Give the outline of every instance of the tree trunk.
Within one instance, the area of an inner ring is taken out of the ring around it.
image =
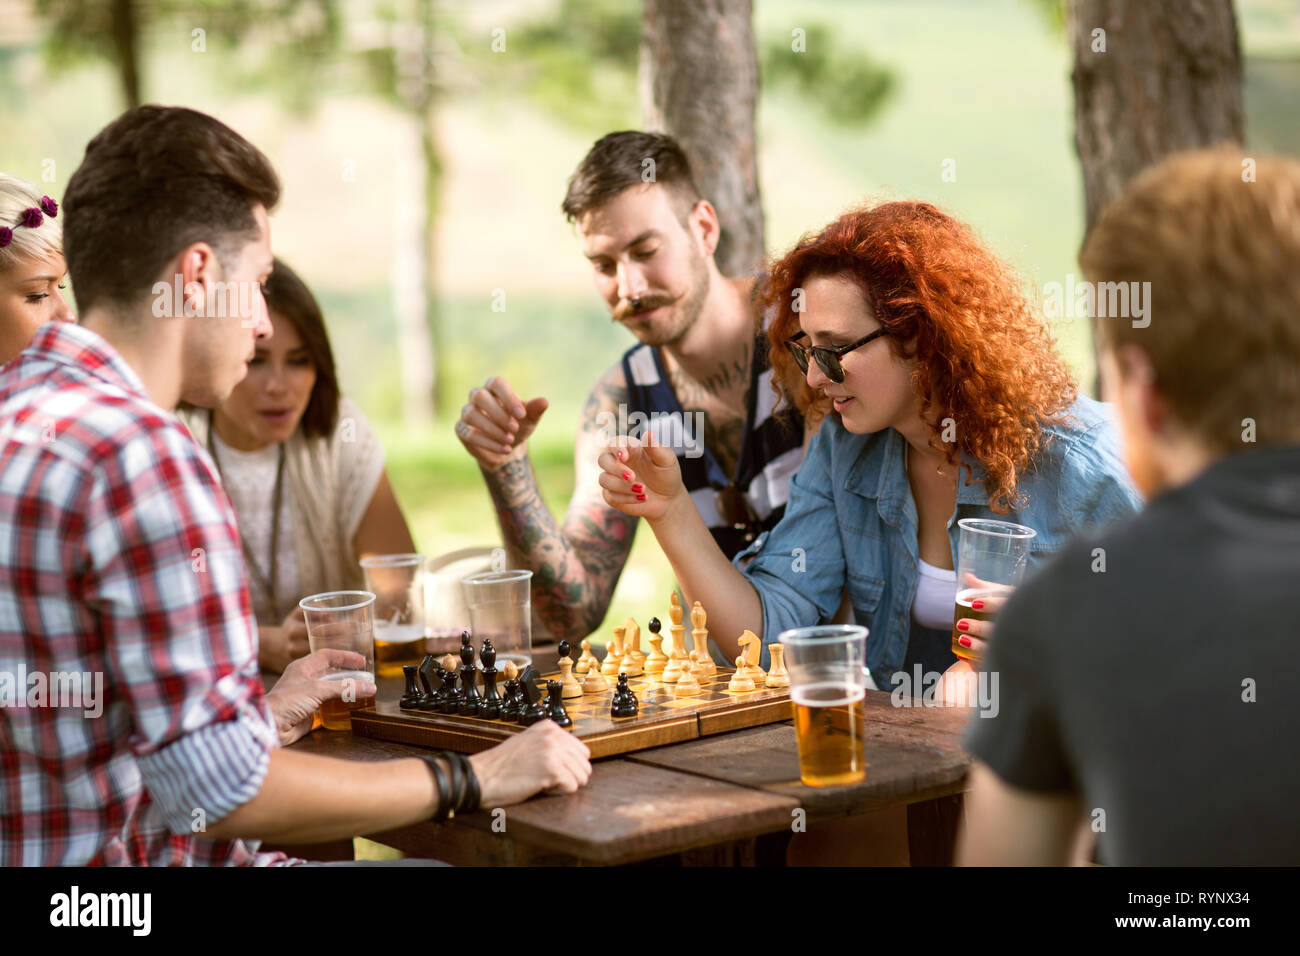
[[[394,46],[399,76],[399,97],[411,116],[413,137],[398,149],[397,239],[393,267],[401,381],[403,419],[409,426],[428,426],[436,415],[439,381],[436,327],[438,316],[433,284],[434,244],[442,166],[436,149],[433,86],[433,0],[416,0],[410,12],[415,31],[406,38],[406,47]]]
[[[140,106],[140,81],[138,55],[138,37],[139,25],[134,0],[113,0],[111,9],[112,27],[112,40],[127,110]]]
[[[752,28],[751,0],[645,0],[640,65],[641,100],[646,128],[668,133],[679,141],[691,161],[698,187],[719,213],[721,235],[715,258],[720,271],[727,276],[750,275],[760,266],[764,255],[764,228],[757,169],[755,123],[759,70]]]
[[[1083,169],[1087,230],[1091,228],[1101,210],[1139,171],[1172,153],[1225,141],[1242,142],[1242,66],[1232,0],[1072,0],[1069,11],[1069,32],[1074,54],[1073,86],[1075,95],[1076,145]]]

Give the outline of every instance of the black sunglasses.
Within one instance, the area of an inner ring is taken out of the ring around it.
[[[806,375],[809,367],[809,356],[810,351],[820,368],[832,382],[838,384],[843,382],[844,374],[839,357],[863,346],[883,335],[888,334],[886,329],[882,327],[856,342],[842,346],[835,347],[813,346],[806,348],[797,344],[797,340],[807,335],[802,332],[788,340],[786,344],[800,370]]]

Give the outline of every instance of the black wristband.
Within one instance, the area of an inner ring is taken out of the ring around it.
[[[465,812],[475,812],[480,808],[481,798],[481,793],[479,781],[467,756],[460,754],[456,754],[462,763],[468,785],[465,805],[461,809]]]
[[[435,781],[439,797],[438,806],[430,819],[437,820],[447,819],[453,809],[453,791],[448,779],[448,773],[441,763],[438,755],[428,755],[420,754],[420,758],[427,764]]]
[[[460,810],[464,801],[464,793],[466,785],[465,775],[458,759],[459,755],[449,751],[443,751],[442,756],[446,758],[451,772],[452,805],[448,814],[448,818],[454,817],[456,811]]]

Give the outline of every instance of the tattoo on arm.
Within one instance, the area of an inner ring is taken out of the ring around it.
[[[530,461],[526,457],[485,475],[507,548],[514,562],[533,570],[532,593],[534,613],[552,635],[576,641],[594,630],[603,618],[631,546],[637,520],[607,506],[596,491],[582,487],[583,473],[578,473],[579,486],[562,528],[541,497]],[[626,401],[626,388],[599,383],[584,406],[578,445],[580,459],[591,449],[591,468],[595,461],[593,441],[597,431],[596,415],[612,399]]]

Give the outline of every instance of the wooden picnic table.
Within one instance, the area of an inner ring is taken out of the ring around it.
[[[867,692],[866,742],[867,778],[862,784],[817,789],[800,784],[795,730],[790,722],[752,728],[594,761],[591,781],[576,794],[541,796],[492,815],[490,808],[443,823],[426,822],[365,837],[413,856],[430,857],[461,865],[616,865],[671,858],[685,864],[726,864],[785,863],[787,845],[804,839],[800,832],[824,834],[877,811],[906,807],[907,850],[912,865],[950,865],[969,760],[959,741],[969,713],[955,708],[893,706],[888,692]],[[394,759],[419,753],[416,747],[319,729],[293,745],[295,750],[354,760]],[[393,693],[381,680],[380,694]],[[301,857],[304,849],[283,848]]]

